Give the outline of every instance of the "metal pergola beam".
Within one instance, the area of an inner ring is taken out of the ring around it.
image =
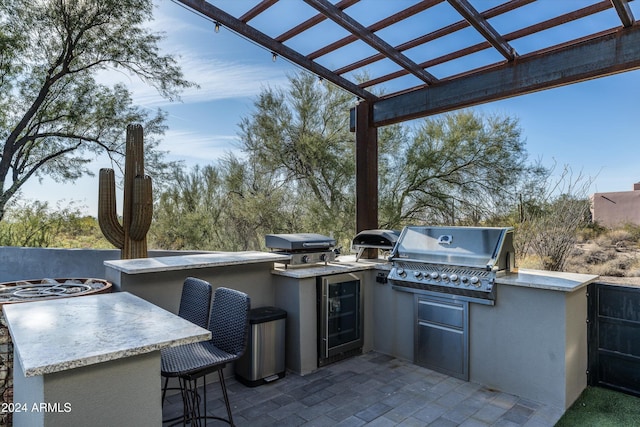
[[[624,27],[628,27],[632,26],[635,20],[627,0],[610,0],[616,10],[617,13]]]
[[[422,1],[403,10],[395,14],[389,16],[367,27],[366,27],[368,31],[375,32],[415,15],[440,3],[445,0],[422,0]],[[307,55],[308,58],[313,60],[336,50],[358,40],[357,36],[353,34],[349,34],[348,36],[329,44]],[[337,3],[335,7],[340,7]]]
[[[497,67],[444,81],[425,89],[421,89],[380,100],[374,103],[373,126],[380,126],[418,118],[537,91],[640,68],[640,26],[633,26],[625,29],[612,30],[574,44],[521,56],[516,60]]]
[[[546,20],[504,35],[503,38],[507,41],[515,40],[524,37],[576,20],[580,19],[593,14],[601,12],[610,8],[610,5],[605,1],[599,3],[593,4],[578,10]],[[474,45],[433,58],[419,64],[420,66],[425,68],[434,67],[440,64],[478,52],[491,47],[489,41],[485,41]],[[359,84],[363,88],[383,83],[390,80],[403,76],[407,74],[406,70],[399,70],[394,72]],[[397,93],[389,93],[389,98]],[[418,88],[409,88],[410,91]],[[402,93],[409,92],[405,89]]]
[[[436,82],[437,78],[426,71],[372,32],[363,26],[326,0],[303,0],[308,4],[351,33],[355,35],[361,40],[380,52],[385,54],[388,58],[409,71],[418,78],[428,84],[432,84]]]
[[[449,4],[462,16],[472,26],[502,55],[509,61],[513,61],[517,57],[515,50],[509,44],[467,0],[448,0]]]
[[[296,26],[284,33],[279,36],[275,37],[275,40],[279,42],[284,42],[318,24],[323,21],[327,19],[327,17],[320,13],[311,18]],[[342,0],[339,2],[334,6],[341,10],[342,10],[356,3],[361,0]],[[312,60],[316,59],[307,54],[307,58]]]
[[[370,101],[374,101],[378,98],[368,91],[361,88],[352,82],[337,75],[328,69],[315,62],[310,60],[296,51],[283,44],[276,41],[265,34],[259,31],[220,9],[203,0],[177,0],[184,5],[209,18],[236,33],[264,47],[274,53],[326,80],[333,83],[351,93],[363,99]]]

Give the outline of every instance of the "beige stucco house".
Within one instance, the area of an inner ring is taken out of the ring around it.
[[[624,224],[629,224],[640,225],[640,183],[633,184],[633,191],[612,192],[602,193],[594,193],[591,197],[591,210],[593,221],[605,227],[614,228]]]

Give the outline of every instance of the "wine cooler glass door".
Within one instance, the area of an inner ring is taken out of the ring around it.
[[[330,276],[322,278],[321,323],[321,357],[328,358],[344,352],[350,350],[362,347],[362,304],[361,281],[358,276],[350,274],[336,276]]]

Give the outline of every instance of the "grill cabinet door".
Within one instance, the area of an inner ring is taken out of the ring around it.
[[[415,357],[416,364],[465,380],[469,379],[468,366],[468,302],[450,299],[445,297],[428,297],[416,294],[415,299],[416,304]]]

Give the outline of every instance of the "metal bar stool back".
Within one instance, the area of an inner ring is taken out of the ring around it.
[[[188,422],[192,425],[199,425],[201,421],[211,418],[224,421],[234,426],[223,370],[225,366],[241,357],[245,350],[247,345],[249,322],[250,299],[247,294],[224,287],[216,288],[210,315],[209,328],[212,333],[212,339],[208,341],[184,345],[163,350],[162,367],[162,375],[178,377],[184,390],[183,394],[184,412],[183,423]],[[217,370],[227,413],[227,419],[207,415],[207,398],[206,375]],[[198,390],[198,381],[202,377],[204,384],[203,389],[204,415],[200,410],[201,399]]]
[[[178,313],[179,316],[203,328],[208,328],[211,311],[213,289],[210,283],[201,279],[189,277],[184,281],[183,285]],[[168,386],[169,377],[165,375],[162,393],[162,404],[164,404],[166,393]]]

